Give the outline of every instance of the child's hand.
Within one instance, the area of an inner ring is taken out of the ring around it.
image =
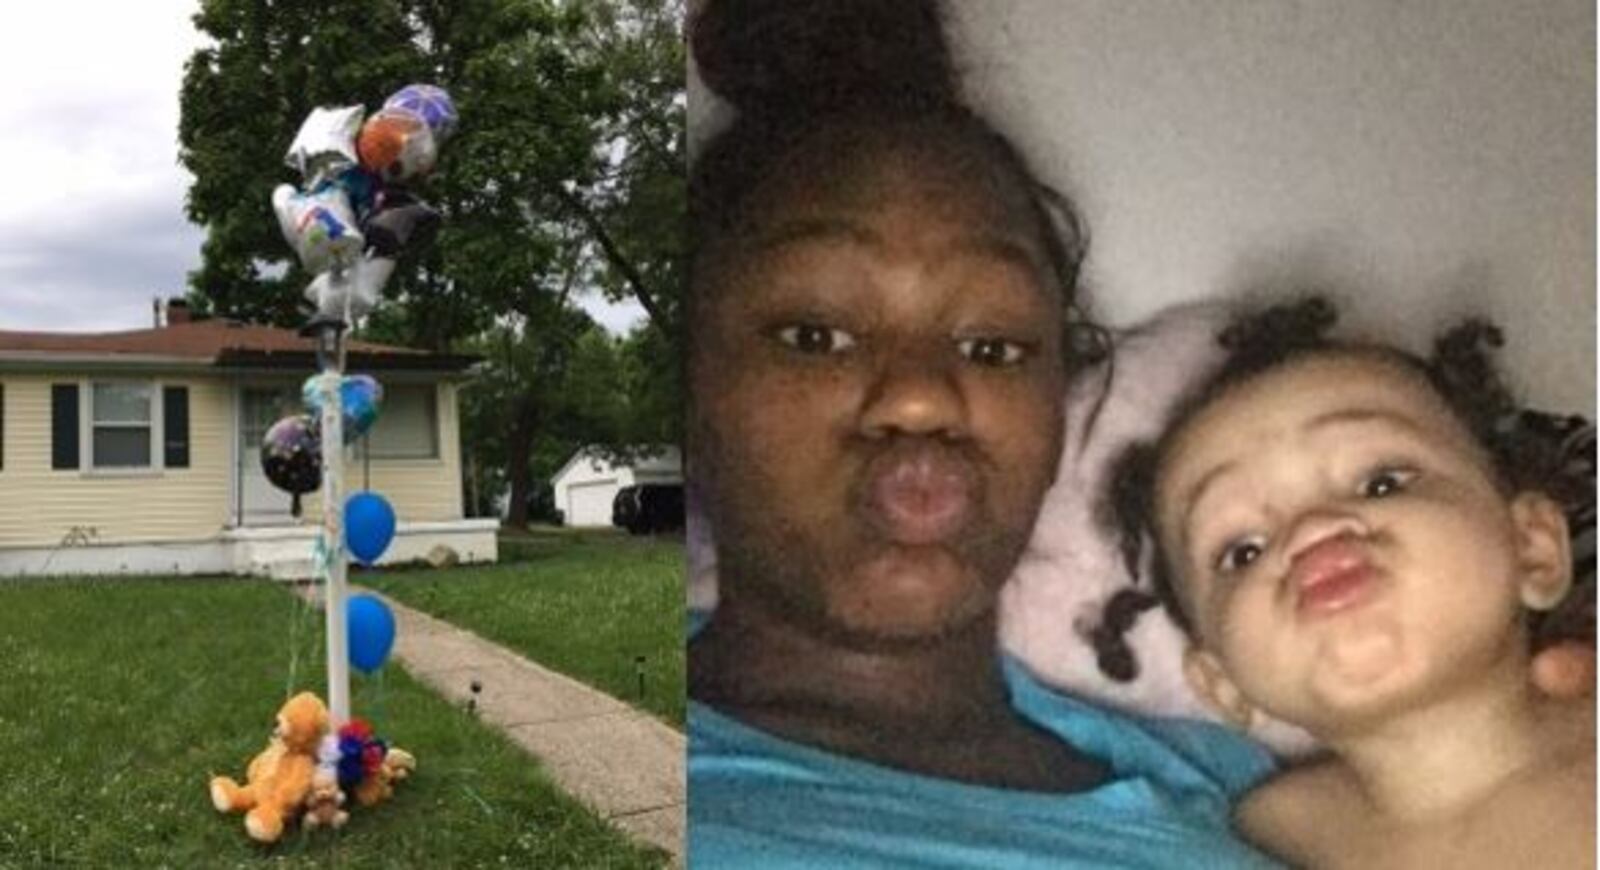
[[[1532,677],[1535,685],[1544,693],[1557,699],[1576,699],[1594,696],[1596,688],[1596,650],[1593,644],[1576,641],[1566,641],[1547,648],[1536,655],[1532,663]]]

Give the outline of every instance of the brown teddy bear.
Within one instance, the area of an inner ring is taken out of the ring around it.
[[[364,807],[373,806],[393,796],[393,784],[406,779],[416,767],[415,757],[410,753],[400,748],[387,749],[382,765],[354,786],[354,795],[358,804]]]
[[[245,826],[250,837],[262,843],[274,843],[282,834],[285,822],[299,813],[311,789],[318,745],[329,724],[328,712],[322,701],[311,692],[303,692],[287,701],[277,714],[274,732],[267,748],[252,759],[247,768],[247,782],[243,787],[227,776],[214,776],[209,786],[213,803],[221,813],[246,811]]]

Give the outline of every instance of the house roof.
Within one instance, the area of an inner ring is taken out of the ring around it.
[[[0,331],[0,362],[85,362],[143,364],[161,363],[244,368],[306,368],[315,366],[314,342],[292,330],[219,319],[209,319],[148,329],[102,333]],[[347,363],[363,368],[459,371],[472,366],[477,357],[443,354],[360,341],[346,342]]]

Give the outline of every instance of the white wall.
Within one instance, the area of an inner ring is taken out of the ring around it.
[[[642,457],[634,466],[615,466],[603,459],[582,454],[551,479],[556,507],[564,512],[566,525],[574,527],[609,527],[612,523],[612,509],[615,496],[622,488],[639,483],[682,482],[682,461],[677,447],[669,445],[656,455]]]
[[[1169,303],[1208,294],[1315,285],[1351,294],[1356,322],[1413,344],[1467,312],[1486,314],[1507,329],[1507,365],[1524,395],[1549,408],[1595,414],[1595,18],[1590,0],[951,0],[970,95],[1016,137],[1044,176],[1079,200],[1094,237],[1087,276],[1097,311],[1114,324],[1134,321]]]
[[[558,485],[555,489],[555,498],[558,509],[563,510],[565,526],[573,527],[610,527],[612,523],[615,496],[625,484],[618,478],[601,480],[576,481]]]

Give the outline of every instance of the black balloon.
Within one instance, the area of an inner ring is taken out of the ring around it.
[[[294,496],[292,513],[299,516],[299,495],[317,490],[321,482],[320,439],[313,418],[304,414],[282,418],[267,431],[261,447],[261,460],[264,473],[274,486]]]
[[[366,242],[366,250],[381,258],[397,258],[404,250],[426,246],[442,221],[439,212],[426,203],[404,192],[390,188],[384,190],[377,196],[372,210],[362,227]]]

